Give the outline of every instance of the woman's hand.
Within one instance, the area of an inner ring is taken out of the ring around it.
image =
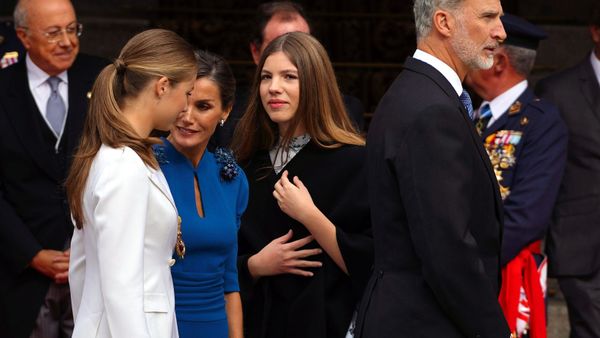
[[[321,267],[322,263],[318,261],[313,261],[305,260],[305,258],[323,253],[321,249],[309,249],[299,250],[303,247],[314,240],[312,236],[308,236],[292,242],[287,243],[293,237],[293,232],[291,229],[287,234],[275,239],[266,246],[259,252],[248,259],[248,269],[255,280],[261,277],[283,274],[294,274],[307,277],[313,276],[313,272],[304,269]]]
[[[315,215],[318,211],[314,203],[308,190],[297,176],[293,178],[293,184],[288,177],[288,171],[284,171],[281,177],[277,182],[274,187],[273,195],[277,201],[280,208],[287,215],[299,222],[304,224],[308,218]]]

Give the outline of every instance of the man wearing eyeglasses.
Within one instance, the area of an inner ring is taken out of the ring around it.
[[[0,337],[23,338],[47,338],[70,337],[73,325],[68,284],[69,244],[73,227],[63,185],[74,149],[78,144],[87,106],[89,92],[97,75],[107,62],[99,58],[79,54],[79,39],[83,27],[77,20],[70,0],[19,0],[15,8],[14,17],[16,33],[26,50],[25,60],[0,70]]]

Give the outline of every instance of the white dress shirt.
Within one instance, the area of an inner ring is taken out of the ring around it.
[[[492,115],[487,125],[488,128],[490,126],[495,122],[505,113],[506,113],[513,104],[523,93],[527,89],[528,85],[528,80],[523,80],[506,91],[491,101],[483,101],[478,111],[478,116],[480,116],[479,112],[484,105],[489,104]]]
[[[413,55],[413,58],[417,59],[430,65],[440,72],[450,83],[459,96],[462,94],[463,90],[462,82],[455,70],[453,69],[441,60],[434,56],[428,53],[421,50],[417,49]]]
[[[51,94],[51,89],[50,85],[47,81],[50,76],[35,64],[27,53],[26,60],[26,65],[29,87],[30,91],[41,114],[49,129],[54,133],[57,138],[55,149],[58,149],[62,134],[64,130],[67,115],[65,112],[65,121],[63,121],[63,128],[58,135],[55,133],[47,118],[46,112],[47,102]],[[59,93],[63,100],[67,113],[68,111],[68,81],[67,70],[57,75],[57,77],[61,79],[58,89]]]
[[[590,55],[592,67],[594,70],[594,72],[599,83],[600,85],[600,61],[598,57],[595,52],[594,50]]]

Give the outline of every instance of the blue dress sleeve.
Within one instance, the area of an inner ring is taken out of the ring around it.
[[[226,260],[225,264],[224,289],[225,293],[238,292],[240,291],[238,279],[237,262],[237,240],[236,243],[231,249]],[[236,203],[236,231],[239,229],[242,215],[246,209],[248,202],[248,197],[249,191],[247,179],[243,171],[240,169],[238,179],[239,185]]]

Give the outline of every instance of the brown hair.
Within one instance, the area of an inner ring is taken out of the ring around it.
[[[83,204],[83,196],[90,169],[97,152],[102,144],[115,148],[128,147],[135,151],[146,164],[154,168],[159,168],[152,151],[152,145],[158,143],[156,139],[139,136],[125,118],[121,110],[126,100],[135,99],[154,78],[167,77],[172,86],[193,76],[196,70],[196,61],[192,47],[183,39],[174,32],[162,29],[151,29],[138,34],[129,40],[114,63],[105,67],[98,76],[93,86],[87,115],[79,146],[75,154],[66,183],[66,188],[71,212],[77,228],[82,228],[84,221]]]
[[[277,136],[283,139],[280,144],[283,148],[287,147],[298,125],[302,123],[314,143],[323,148],[337,148],[344,144],[353,145],[364,145],[365,141],[356,130],[349,118],[338,87],[332,65],[324,48],[315,38],[308,34],[300,32],[292,32],[281,36],[271,42],[262,55],[255,74],[253,86],[250,93],[248,106],[236,129],[232,147],[240,162],[248,161],[258,150],[270,150],[277,142]],[[277,125],[271,121],[262,104],[260,93],[261,72],[267,57],[277,52],[283,52],[297,69],[300,86],[300,96],[298,108],[285,135],[278,135]]]

